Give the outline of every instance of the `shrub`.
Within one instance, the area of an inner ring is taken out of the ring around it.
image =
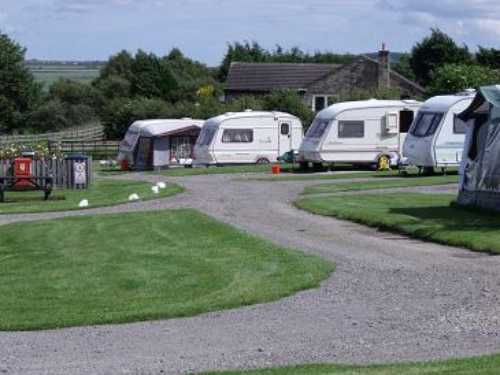
[[[477,65],[453,64],[449,64],[437,69],[433,74],[433,79],[428,93],[432,95],[445,94],[450,94],[459,92],[469,88],[477,88],[484,85],[497,84],[500,80],[500,74],[496,71],[489,68]]]
[[[135,121],[139,120],[171,117],[174,111],[172,105],[160,99],[152,99],[140,97],[135,99],[125,98],[120,98],[112,100],[104,109],[101,117],[107,137],[113,139],[121,139],[125,134],[129,126]]]
[[[63,130],[71,125],[66,116],[66,109],[60,100],[51,100],[39,106],[26,117],[26,127],[31,131],[35,133],[42,133],[52,131],[56,131]]]
[[[285,90],[283,91],[277,91],[268,95],[263,98],[263,109],[270,111],[283,111],[294,115],[301,119],[305,129],[308,128],[314,118],[314,113],[304,102],[300,96],[294,91]]]

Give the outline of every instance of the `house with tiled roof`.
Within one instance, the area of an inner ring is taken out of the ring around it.
[[[357,90],[375,91],[384,88],[393,88],[398,89],[404,98],[418,98],[424,95],[425,89],[416,83],[391,70],[389,59],[389,52],[383,47],[378,56],[378,60],[365,56],[361,56],[351,63],[343,64],[308,64],[286,63],[254,63],[232,62],[226,82],[225,93],[226,102],[243,95],[265,95],[277,90],[295,90],[301,95],[308,106],[314,111],[318,111]]]

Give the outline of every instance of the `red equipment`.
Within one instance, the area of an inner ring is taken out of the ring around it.
[[[30,158],[21,157],[14,159],[14,176],[17,180],[14,187],[16,189],[22,190],[25,189],[31,189],[35,187],[34,183],[29,179],[33,177],[32,174],[32,162],[34,161]]]

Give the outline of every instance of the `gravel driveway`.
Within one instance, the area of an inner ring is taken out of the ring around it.
[[[187,192],[172,198],[80,212],[0,216],[0,223],[75,215],[184,207],[196,208],[218,219],[286,246],[298,248],[337,262],[337,271],[318,288],[276,302],[182,319],[110,326],[86,327],[38,332],[0,333],[0,374],[174,374],[221,369],[264,367],[316,362],[364,363],[437,359],[500,352],[500,258],[414,240],[398,235],[381,232],[351,223],[314,215],[292,208],[291,203],[306,185],[324,183],[299,181],[279,182],[245,181],[229,174],[166,179],[185,185]],[[154,175],[132,175],[127,178],[158,180]]]

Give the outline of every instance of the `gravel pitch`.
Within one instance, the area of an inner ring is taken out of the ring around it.
[[[283,245],[300,249],[336,261],[338,270],[318,289],[306,291],[276,302],[181,319],[110,326],[85,327],[39,332],[0,332],[0,374],[176,374],[211,370],[238,369],[322,362],[363,363],[430,360],[500,352],[500,258],[410,239],[403,236],[381,232],[352,223],[313,215],[293,208],[291,204],[306,185],[318,184],[318,181],[262,182],[245,180],[227,175],[216,175],[179,178],[163,178],[152,175],[129,175],[133,179],[174,181],[186,186],[187,192],[167,199],[78,212],[0,216],[0,224],[71,216],[188,207],[196,208],[220,220]]]

